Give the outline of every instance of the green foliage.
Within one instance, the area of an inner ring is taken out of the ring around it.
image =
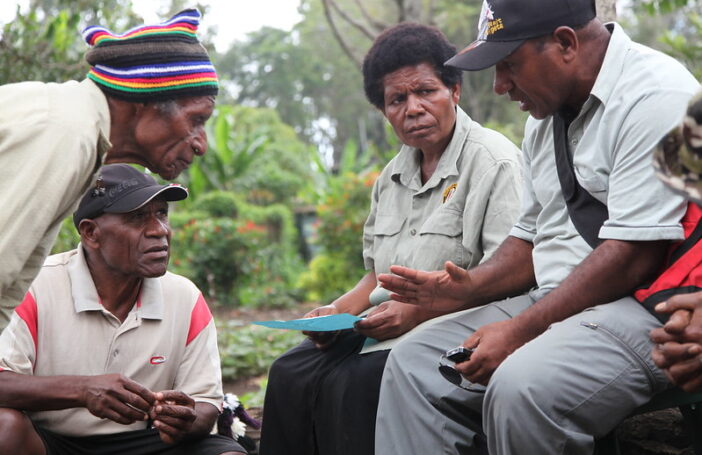
[[[302,264],[296,249],[297,234],[290,209],[280,204],[261,207],[248,204],[232,193],[213,191],[198,199],[196,211],[179,211],[170,216],[173,229],[171,269],[175,272],[189,277],[203,290],[212,304],[236,306],[285,306],[295,304],[298,296],[294,288]]]
[[[647,13],[651,15],[660,14],[667,14],[684,8],[692,3],[696,3],[696,0],[645,0],[640,2],[641,6],[645,9]]]
[[[229,381],[244,377],[266,374],[272,362],[283,353],[300,343],[303,339],[299,331],[276,330],[254,325],[243,325],[240,321],[230,320],[228,321],[217,321],[218,339],[222,368],[223,380]]]
[[[30,4],[29,12],[21,15],[18,7],[16,18],[3,26],[0,42],[0,83],[4,83],[33,80],[60,82],[71,79],[81,79],[85,76],[88,66],[82,60],[82,55],[88,48],[81,38],[80,30],[90,24],[99,23],[108,27],[128,27],[138,23],[138,18],[131,10],[131,4],[115,0],[78,1],[60,0],[33,0]]]
[[[524,131],[524,127],[528,114],[524,113],[523,115],[524,119],[521,123],[516,123],[503,124],[496,122],[487,122],[482,126],[492,129],[501,133],[520,148],[523,139]]]
[[[55,254],[75,249],[80,241],[80,236],[73,224],[72,217],[68,217],[63,220],[60,231],[52,249],[51,254]]]
[[[378,175],[377,171],[358,174],[349,171],[329,179],[327,191],[317,209],[319,220],[315,242],[322,247],[322,252],[310,262],[308,271],[300,277],[300,286],[307,291],[308,299],[316,301],[329,302],[354,286],[365,273],[362,255],[362,243],[363,225],[367,216],[370,204],[370,192],[373,184]]]
[[[241,402],[245,408],[263,407],[268,380],[267,378],[260,381],[260,386],[258,390],[253,392],[247,393],[239,397]]]
[[[687,18],[689,22],[687,35],[676,31],[668,30],[663,33],[661,40],[667,47],[667,52],[674,57],[684,62],[698,79],[702,78],[702,17],[698,14],[690,14]]]
[[[197,158],[180,180],[197,196],[212,190],[232,191],[244,196],[247,201],[258,204],[291,203],[314,176],[310,162],[315,150],[300,141],[292,128],[281,121],[277,113],[273,109],[226,105],[219,105],[212,119],[208,124],[209,149],[205,156]]]

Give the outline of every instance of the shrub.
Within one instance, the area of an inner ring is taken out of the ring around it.
[[[207,194],[196,201],[197,211],[181,211],[170,216],[173,229],[173,247],[172,270],[190,278],[200,287],[214,305],[222,304],[248,306],[286,306],[296,303],[299,296],[294,285],[303,266],[296,247],[297,236],[291,211],[286,206],[274,205],[263,207],[249,205],[232,193],[216,191]]]
[[[310,262],[309,269],[300,277],[300,286],[307,291],[307,298],[315,301],[328,302],[352,288],[365,273],[362,255],[362,240],[363,228],[370,205],[370,192],[379,172],[372,171],[360,174],[346,172],[329,179],[328,190],[317,207],[319,219],[316,238],[312,240],[321,247],[321,253]]]

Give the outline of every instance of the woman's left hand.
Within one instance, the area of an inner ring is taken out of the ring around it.
[[[363,335],[380,341],[397,337],[407,332],[425,320],[421,317],[422,309],[418,306],[390,300],[382,303],[375,308],[367,317],[355,324],[355,329]]]

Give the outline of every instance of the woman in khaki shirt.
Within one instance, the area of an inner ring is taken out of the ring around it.
[[[398,154],[385,168],[374,185],[370,213],[364,228],[364,263],[369,271],[354,288],[328,305],[312,310],[306,317],[343,313],[360,314],[381,301],[355,329],[337,333],[309,332],[308,339],[276,360],[271,368],[265,402],[260,453],[264,455],[285,454],[360,455],[373,453],[375,417],[382,371],[392,343],[387,341],[370,346],[378,340],[393,340],[443,313],[390,300],[377,287],[376,274],[388,272],[390,265],[397,264],[424,270],[440,270],[448,259],[465,268],[473,267],[488,257],[505,238],[518,214],[521,183],[519,150],[503,136],[472,121],[458,105],[461,86],[461,71],[442,66],[457,51],[438,30],[418,24],[404,23],[387,30],[377,38],[364,61],[363,71],[366,96],[385,116],[404,145]]]

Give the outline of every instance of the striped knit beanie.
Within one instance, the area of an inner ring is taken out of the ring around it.
[[[167,21],[157,25],[146,25],[134,28],[122,34],[115,34],[101,26],[89,26],[83,32],[83,38],[92,47],[84,57],[92,67],[86,76],[94,81],[105,93],[120,99],[133,102],[162,101],[183,97],[216,95],[218,91],[217,75],[206,50],[198,40],[196,34],[201,15],[197,9],[187,9],[177,14]]]

